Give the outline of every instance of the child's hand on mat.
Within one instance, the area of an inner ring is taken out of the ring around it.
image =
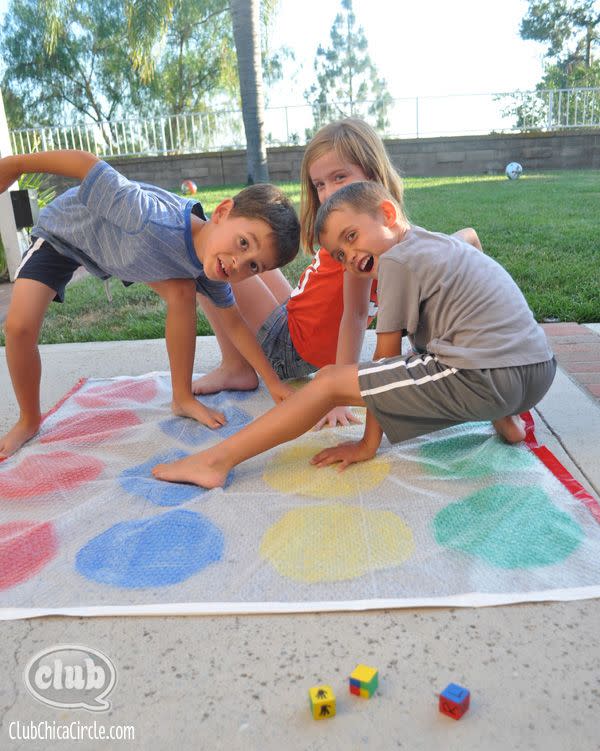
[[[335,447],[329,448],[322,451],[317,454],[311,459],[310,463],[318,467],[324,467],[339,462],[338,471],[342,471],[351,464],[372,459],[375,455],[377,451],[366,446],[364,442],[362,440],[353,442],[345,442]]]
[[[224,414],[207,407],[192,397],[188,399],[173,400],[171,404],[172,410],[174,414],[194,419],[212,429],[218,428],[226,424],[227,421]]]
[[[350,407],[336,407],[329,411],[314,427],[313,430],[318,431],[327,424],[327,427],[335,427],[338,423],[342,426],[347,426],[351,423],[362,424],[362,420],[354,414]]]

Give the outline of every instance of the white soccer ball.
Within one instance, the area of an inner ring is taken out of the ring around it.
[[[521,175],[523,171],[523,167],[518,162],[512,162],[507,165],[505,169],[505,173],[508,179],[513,180],[518,179]]]

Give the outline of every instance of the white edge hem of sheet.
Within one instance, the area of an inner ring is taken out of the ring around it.
[[[371,599],[340,601],[276,602],[251,602],[163,603],[159,604],[90,606],[49,608],[0,608],[0,620],[12,620],[48,616],[100,617],[113,616],[235,615],[379,610],[393,608],[440,607],[486,607],[500,605],[533,602],[586,600],[600,597],[600,584],[594,586],[544,590],[524,593],[469,593],[438,597],[415,597],[399,599]]]

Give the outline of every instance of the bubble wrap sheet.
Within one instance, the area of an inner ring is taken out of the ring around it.
[[[571,479],[561,481],[551,469],[554,458],[544,449],[503,444],[488,423],[470,423],[393,447],[384,440],[376,459],[341,472],[309,466],[308,459],[323,447],[362,436],[362,425],[312,432],[236,467],[224,488],[208,491],[189,485],[155,481],[149,472],[156,463],[194,453],[233,433],[273,405],[266,391],[226,392],[202,399],[227,415],[228,424],[218,432],[171,414],[169,374],[151,373],[140,377],[88,380],[77,385],[45,419],[39,436],[0,465],[0,618],[9,619],[51,614],[91,615],[289,612],[424,606],[477,606],[526,601],[579,599],[600,596],[600,506]]]

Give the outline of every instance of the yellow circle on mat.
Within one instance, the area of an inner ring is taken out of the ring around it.
[[[342,581],[357,578],[372,571],[397,566],[409,558],[414,550],[414,541],[411,529],[399,516],[389,511],[366,510],[362,507],[337,505],[313,506],[295,509],[287,513],[264,534],[260,547],[260,556],[271,563],[280,575],[302,582],[309,583]]]
[[[313,466],[309,462],[314,455],[331,445],[323,441],[306,441],[301,443],[297,443],[279,452],[272,458],[263,475],[263,479],[269,486],[278,491],[325,499],[355,496],[376,488],[383,481],[390,471],[389,461],[376,457],[369,461],[351,465],[342,472],[337,471],[336,465],[320,468]]]

